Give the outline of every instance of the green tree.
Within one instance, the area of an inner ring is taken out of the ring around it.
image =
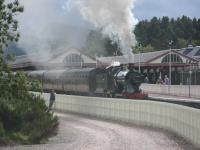
[[[192,43],[192,45],[197,46],[199,46],[200,44],[200,40],[193,40]]]
[[[18,1],[17,0],[13,2],[6,5],[4,0],[1,0],[0,3],[0,71],[2,71],[3,67],[3,48],[4,50],[7,45],[8,47],[8,43],[12,41],[18,41],[20,35],[19,34],[17,31],[18,26],[18,22],[14,16],[16,16],[18,13],[23,12],[24,8],[21,6],[20,6]]]
[[[149,30],[147,31],[150,38],[150,40],[149,40],[152,46],[157,48],[161,47],[158,45],[160,45],[159,40],[157,39],[159,39],[161,35],[159,34],[161,33],[160,20],[159,21],[157,17],[153,17],[150,22]],[[149,45],[148,43],[147,47]]]
[[[133,53],[135,54],[142,53],[146,53],[155,51],[153,47],[151,45],[143,46],[142,46],[138,44],[138,45],[133,48]]]
[[[148,35],[147,31],[149,28],[149,22],[146,20],[142,21],[140,21],[136,27],[134,31],[135,36],[136,34],[136,39],[138,42],[139,43],[140,43],[145,46],[149,44],[150,42],[150,37]]]
[[[102,30],[92,30],[88,35],[86,43],[86,51],[93,56],[112,56],[117,52],[119,56],[121,53],[121,51],[119,46],[118,43],[114,42],[108,37],[104,36],[101,31]]]
[[[181,48],[186,47],[187,47],[188,43],[187,40],[180,38],[178,38],[177,41],[176,45]]]
[[[140,21],[137,25],[134,31],[137,41],[143,45],[144,47],[148,45],[152,46],[154,50],[160,50],[167,49],[169,48],[169,44],[168,44],[170,40],[173,40],[173,48],[181,48],[185,47],[189,44],[199,45],[200,35],[200,19],[190,19],[189,17],[183,16],[181,18],[173,19],[168,18],[170,17],[165,17],[159,18],[153,17],[151,20],[147,21],[149,20]]]
[[[38,89],[39,87],[36,82],[29,82],[26,77],[23,73],[19,73],[13,74],[7,65],[5,60],[4,53],[6,48],[10,42],[18,41],[20,36],[18,32],[18,22],[15,16],[22,12],[23,12],[24,8],[19,4],[18,0],[6,4],[4,0],[1,0],[0,3],[0,145],[4,145],[12,143],[20,143],[27,144],[36,143],[40,143],[41,141],[49,132],[51,130],[58,124],[56,116],[55,117],[47,111],[47,107],[43,99],[30,93],[30,89]]]

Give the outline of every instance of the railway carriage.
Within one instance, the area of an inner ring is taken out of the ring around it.
[[[61,70],[39,71],[34,71],[27,74],[30,79],[36,79],[40,81],[44,90],[49,91],[53,89],[58,92],[69,94],[85,95],[96,96],[115,97],[116,96],[128,98],[138,98],[142,99],[147,98],[147,94],[142,93],[140,89],[140,84],[144,81],[144,76],[130,68],[129,70],[121,66],[116,67],[102,68],[92,68],[70,69]]]

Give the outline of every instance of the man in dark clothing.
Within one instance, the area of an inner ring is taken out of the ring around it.
[[[54,90],[52,90],[50,94],[49,103],[49,110],[51,110],[53,105],[55,101],[56,94]]]

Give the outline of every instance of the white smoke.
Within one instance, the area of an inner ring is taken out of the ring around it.
[[[67,0],[38,0],[40,1],[32,0],[19,0],[21,4],[25,9],[23,13],[18,15],[19,25],[19,29],[21,36],[18,45],[21,48],[28,54],[33,53],[37,53],[43,56],[44,59],[48,59],[52,57],[52,55],[60,51],[66,50],[70,47],[80,48],[84,47],[86,37],[92,28],[90,24],[84,20],[80,14],[79,10],[77,10],[77,6],[75,7],[72,3],[67,6],[66,4]]]
[[[131,46],[132,46],[136,43],[134,35],[132,33],[137,21],[134,16],[132,12],[135,0],[38,0],[40,1],[32,0],[19,0],[21,4],[25,6],[25,11],[19,15],[20,29],[21,37],[19,43],[19,47],[23,48],[27,53],[37,52],[41,55],[46,59],[50,58],[53,52],[61,50],[67,50],[68,47],[72,47],[81,48],[85,46],[85,41],[90,31],[96,29],[94,28],[100,29],[105,36],[109,36],[114,42],[119,43],[122,49],[124,54],[128,54],[131,50]]]
[[[129,54],[131,50],[131,47],[135,45],[136,43],[135,37],[133,33],[134,28],[138,21],[134,16],[132,9],[133,9],[135,0],[77,0],[76,3],[79,7],[81,13],[84,18],[85,19],[91,23],[97,28],[101,28],[104,35],[106,35],[110,37],[113,41],[114,42],[120,43],[120,45],[124,54]]]

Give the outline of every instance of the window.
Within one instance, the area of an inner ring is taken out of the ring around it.
[[[171,62],[174,63],[183,63],[183,61],[181,57],[176,54],[170,54],[166,55],[162,60],[162,63],[169,63],[170,61],[170,56],[171,58]]]
[[[83,60],[81,56],[77,54],[71,54],[69,55],[65,58],[64,63],[67,65],[71,65],[80,66],[83,62]]]

